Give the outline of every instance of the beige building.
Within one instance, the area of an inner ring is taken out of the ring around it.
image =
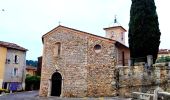
[[[169,56],[170,58],[170,50],[168,49],[160,49],[158,53],[158,58],[162,57],[166,57]]]
[[[31,75],[32,76],[36,75],[37,69],[37,67],[31,66],[26,66],[26,75]]]
[[[8,89],[9,90],[14,91],[21,90],[25,88],[25,75],[26,59],[26,51],[28,50],[16,44],[12,43],[11,43],[0,41],[0,56],[1,54],[0,61],[0,88]]]
[[[129,48],[125,44],[125,38],[124,33],[127,31],[121,26],[115,26],[103,29],[106,31],[106,37],[102,37],[75,29],[59,25],[59,26],[55,28],[46,34],[42,36],[43,44],[43,56],[42,63],[41,82],[39,96],[51,96],[70,97],[74,97],[97,96],[116,96],[116,85],[114,73],[116,65],[128,65],[128,61],[130,57]]]

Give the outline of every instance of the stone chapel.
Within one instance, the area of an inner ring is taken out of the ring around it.
[[[123,66],[128,65],[128,60],[130,59],[130,55],[129,48],[125,44],[125,34],[126,30],[120,25],[115,25],[111,27],[105,28],[104,29],[106,33],[106,37],[96,35],[86,32],[71,28],[64,26],[60,25],[55,28],[42,36],[43,46],[43,57],[42,61],[41,82],[39,96],[48,96],[71,97],[84,97],[89,96],[87,97],[93,96],[97,97],[98,96],[116,96],[116,86],[115,81],[114,70],[116,66]]]

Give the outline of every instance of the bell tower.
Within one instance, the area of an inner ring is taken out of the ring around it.
[[[121,43],[125,45],[125,35],[126,29],[123,28],[117,21],[116,15],[115,17],[113,26],[106,28],[104,28],[104,29],[106,33],[106,38],[112,39]]]

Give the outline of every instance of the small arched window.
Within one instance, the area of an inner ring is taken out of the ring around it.
[[[58,42],[54,44],[54,47],[53,51],[54,57],[59,57],[61,52],[61,44],[62,43]]]

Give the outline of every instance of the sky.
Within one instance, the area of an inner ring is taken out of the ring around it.
[[[131,0],[0,0],[0,41],[3,41],[15,43],[29,50],[27,53],[27,60],[37,60],[37,57],[41,56],[43,51],[42,35],[46,33],[59,25],[59,23],[64,26],[76,29],[94,34],[101,36],[105,36],[105,31],[102,29],[113,25],[115,15],[117,16],[117,20],[124,28],[128,30],[128,25],[130,16],[130,12]],[[159,22],[159,26],[161,33],[161,40],[160,49],[170,49],[169,38],[170,29],[169,27],[169,22],[170,14],[168,14],[167,10],[170,9],[170,0],[154,0],[157,7],[158,18]],[[128,47],[128,31],[126,34],[126,44]]]

